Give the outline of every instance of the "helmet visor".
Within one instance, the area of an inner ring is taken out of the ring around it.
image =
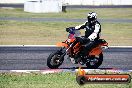
[[[88,18],[88,22],[90,22],[90,23],[95,20],[95,17],[90,18],[88,15],[87,20]]]

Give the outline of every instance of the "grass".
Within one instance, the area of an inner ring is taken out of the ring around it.
[[[132,82],[129,84],[89,84],[81,86],[78,85],[76,81],[76,77],[74,73],[70,73],[66,72],[67,73],[62,73],[48,74],[44,75],[39,73],[32,73],[28,74],[24,73],[0,73],[0,88],[97,88],[95,87],[100,88],[111,88],[112,85],[112,88],[131,88],[132,86]]]
[[[82,23],[61,22],[26,22],[8,21],[0,21],[0,45],[45,45],[50,44],[54,45],[58,42],[64,41],[67,37],[67,33],[68,34],[65,30],[65,28],[71,26],[75,26]],[[131,23],[102,23],[102,38],[104,38],[109,44],[110,45],[132,45],[132,27]]]
[[[132,82],[128,84],[89,84],[81,86],[78,85],[76,81],[76,77],[74,73],[70,73],[66,72],[67,73],[62,73],[48,74],[44,75],[39,73],[32,73],[28,74],[24,73],[0,73],[0,88],[131,88],[132,86]]]
[[[32,13],[24,12],[23,9],[6,9],[0,8],[0,17],[28,17],[32,18],[30,17],[35,18],[86,18],[88,12],[94,12],[98,13],[98,17],[102,19],[103,18],[107,18],[111,19],[109,18],[122,19],[132,19],[132,8],[113,8],[115,9],[111,8],[93,8],[95,9],[90,8],[86,9],[87,8],[83,9],[85,8],[81,9],[67,9],[67,13]]]

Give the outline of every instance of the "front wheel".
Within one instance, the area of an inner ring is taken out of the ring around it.
[[[56,51],[58,52],[55,52],[51,53],[47,59],[47,66],[52,69],[56,69],[57,68],[62,64],[64,60],[64,55],[62,58],[63,53]]]
[[[103,54],[101,53],[97,56],[90,56],[88,59],[88,60],[86,64],[87,68],[92,69],[96,69],[102,64],[103,60]]]

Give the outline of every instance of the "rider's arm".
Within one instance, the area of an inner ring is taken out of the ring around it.
[[[86,26],[87,20],[86,22],[82,24],[75,27],[76,30],[84,29]]]
[[[94,31],[88,38],[92,41],[94,41],[95,38],[97,38],[97,36],[100,31],[100,25],[98,24],[95,25],[95,30]]]

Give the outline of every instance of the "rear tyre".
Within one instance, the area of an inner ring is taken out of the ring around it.
[[[47,66],[52,69],[56,69],[57,68],[63,63],[64,59],[65,58],[60,56],[64,54],[63,53],[56,51],[58,52],[55,52],[51,53],[47,59]]]
[[[102,64],[103,60],[103,54],[101,53],[97,56],[90,56],[92,57],[88,58],[88,62],[86,64],[87,68],[92,69],[96,69]]]

